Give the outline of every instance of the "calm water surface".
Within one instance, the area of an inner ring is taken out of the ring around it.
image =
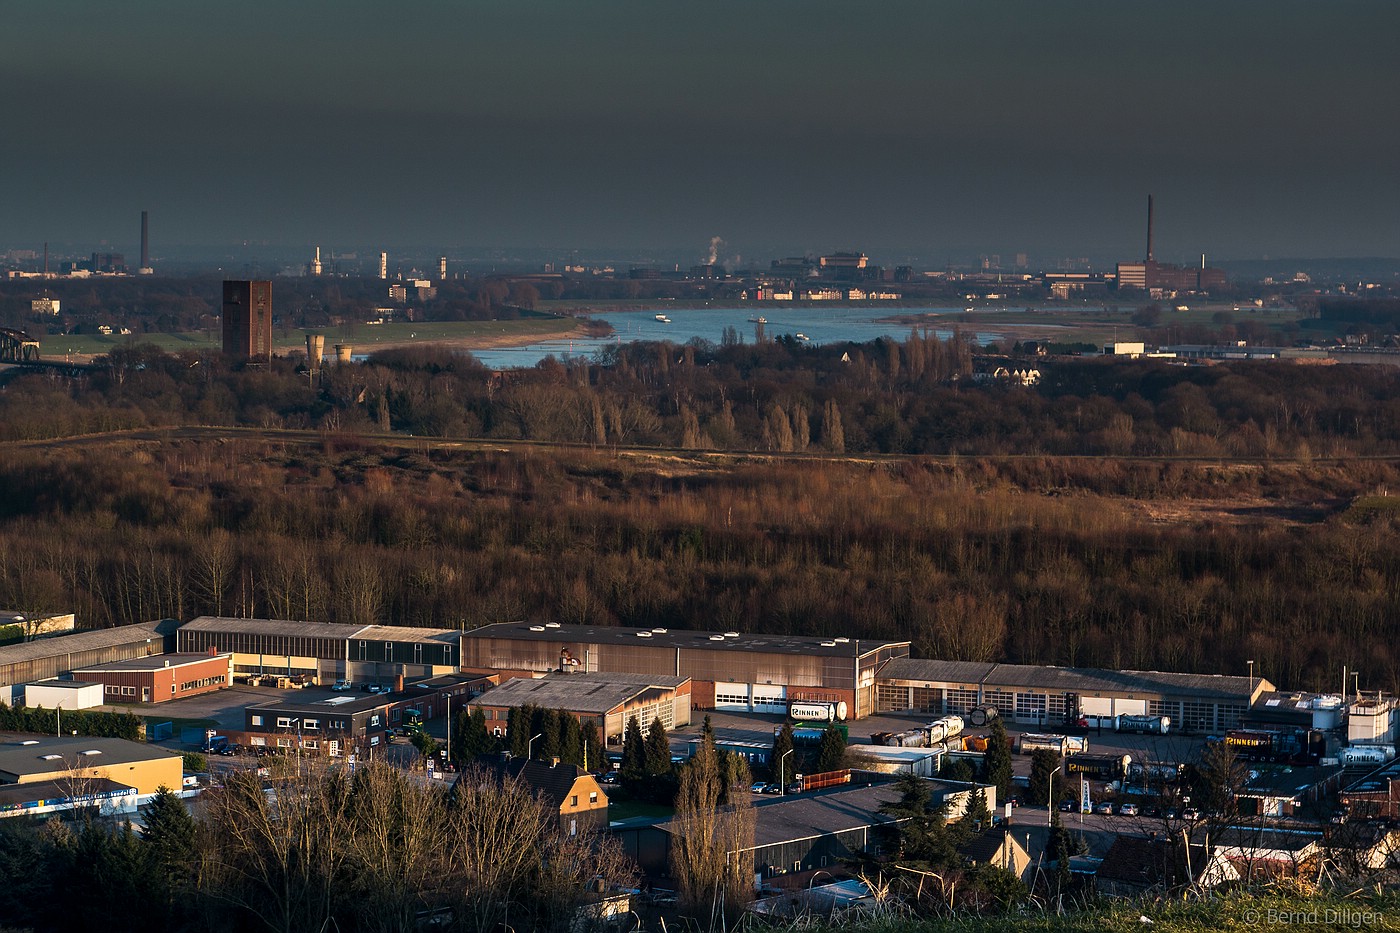
[[[866,342],[885,336],[903,340],[914,327],[943,339],[950,337],[962,308],[815,307],[783,308],[761,307],[726,307],[595,313],[592,318],[610,323],[616,332],[607,338],[553,339],[513,348],[473,351],[473,355],[490,368],[529,367],[551,354],[559,358],[588,357],[606,345],[640,341],[670,341],[679,345],[696,338],[719,344],[727,327],[734,327],[746,343],[754,343],[757,325],[750,319],[765,316],[764,333],[769,340],[784,334],[805,334],[813,345],[841,342]],[[997,332],[976,331],[974,339],[983,344],[1003,339]],[[947,315],[945,324],[919,320],[925,314]],[[657,312],[670,317],[670,324],[655,320]]]

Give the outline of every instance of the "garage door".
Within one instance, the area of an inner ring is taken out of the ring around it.
[[[715,709],[719,711],[740,712],[749,712],[749,684],[735,683],[715,682]]]
[[[753,685],[752,691],[753,711],[759,713],[782,714],[786,713],[786,690],[784,686],[763,685]]]

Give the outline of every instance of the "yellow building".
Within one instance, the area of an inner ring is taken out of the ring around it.
[[[105,779],[133,788],[142,796],[155,794],[161,786],[177,791],[182,787],[183,763],[182,756],[163,748],[121,739],[72,736],[55,737],[23,733],[0,733],[0,785],[31,784],[49,781],[79,785],[86,781]]]

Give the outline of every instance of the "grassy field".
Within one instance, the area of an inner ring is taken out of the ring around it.
[[[330,357],[335,344],[350,344],[357,353],[373,351],[376,347],[409,343],[449,343],[460,346],[470,343],[486,346],[530,341],[571,331],[577,322],[567,318],[544,314],[515,320],[455,322],[404,322],[304,330],[296,329],[275,331],[272,339],[278,351],[304,349],[307,333],[325,336],[325,352]],[[214,332],[48,336],[41,338],[41,355],[48,360],[70,355],[85,356],[103,354],[120,347],[150,344],[168,352],[218,350],[221,336]]]

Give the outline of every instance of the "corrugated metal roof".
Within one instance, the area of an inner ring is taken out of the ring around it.
[[[370,640],[403,642],[430,641],[457,645],[462,635],[460,630],[397,626],[387,626],[373,625],[360,630],[354,637],[363,640]]]
[[[59,737],[22,733],[0,733],[0,771],[19,776],[71,770],[75,767],[110,768],[123,763],[178,758],[179,754],[168,749],[122,739],[85,736],[67,736]],[[85,756],[87,751],[98,751],[99,755]],[[37,744],[21,744],[30,740]],[[45,759],[53,754],[60,757]]]
[[[374,627],[335,623],[201,616],[183,626],[182,630],[194,631],[233,632],[266,635],[344,639],[350,639],[360,632]]]
[[[1148,693],[1174,696],[1218,699],[1231,698],[1244,702],[1250,688],[1250,679],[1246,676],[1101,669],[897,658],[886,663],[879,675],[881,680],[926,681],[932,683],[980,684],[987,688],[1026,688],[1043,690],[1049,693]],[[1256,687],[1273,688],[1267,681],[1255,677],[1253,682]]]
[[[163,650],[163,624],[152,622],[51,636],[0,648],[0,665],[57,657],[85,651],[107,648],[149,639],[157,646],[157,650]]]
[[[581,673],[575,674],[555,674],[536,679],[516,678],[490,689],[471,701],[471,705],[514,707],[530,704],[545,708],[594,713],[606,713],[653,689],[672,691],[691,680],[684,677]]]

